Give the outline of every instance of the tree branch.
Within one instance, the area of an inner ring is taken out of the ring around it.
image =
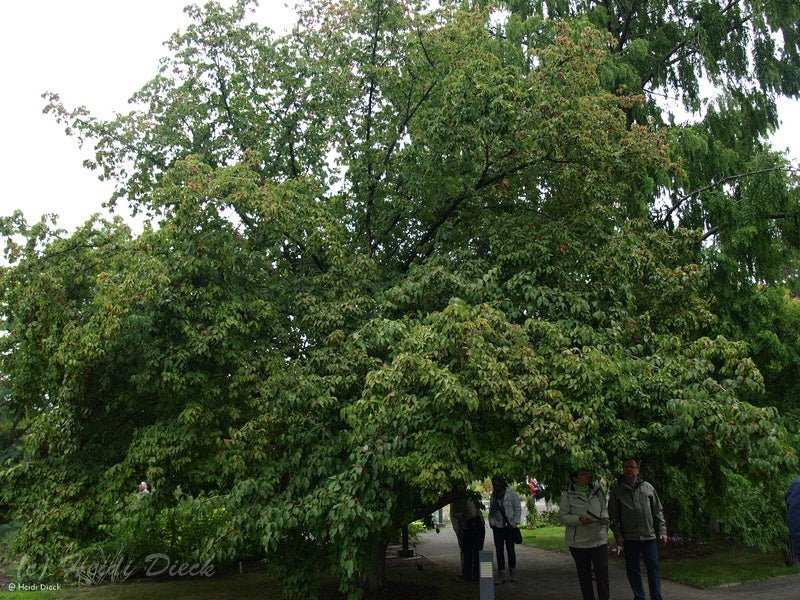
[[[407,259],[403,263],[403,267],[407,269],[415,259],[420,250],[430,243],[438,231],[449,219],[470,195],[524,170],[538,163],[548,160],[547,156],[540,158],[534,159],[497,173],[489,175],[485,169],[479,180],[471,187],[451,198],[445,209],[415,244]],[[422,254],[423,259],[431,255],[432,247]]]
[[[707,230],[701,237],[699,242],[703,242],[720,231],[726,226],[722,225],[717,225]],[[787,213],[773,213],[765,216],[765,218],[774,220],[783,219],[794,218],[794,215]]]
[[[711,189],[727,184],[727,183],[748,177],[766,173],[781,171],[790,173],[798,170],[792,167],[769,167],[727,176],[719,180],[702,187],[694,190],[678,199],[673,205],[665,214],[661,221],[661,226],[666,226],[671,217],[680,207],[684,202],[691,198]]]
[[[692,29],[678,42],[657,61],[649,72],[642,77],[642,85],[643,87],[649,83],[655,75],[659,68],[675,62],[671,57],[687,46],[689,40],[696,35],[696,31]],[[732,0],[720,11],[723,15],[732,9],[737,4],[738,0]]]
[[[637,6],[637,0],[632,0],[630,7],[624,20],[622,30],[620,34],[619,40],[620,48],[624,47],[625,43],[626,43],[632,18]]]
[[[369,184],[365,210],[365,227],[366,245],[368,256],[372,257],[373,245],[373,237],[371,221],[377,187],[377,182],[373,173],[372,157],[370,153],[367,157],[367,176]],[[374,70],[370,74],[365,122],[365,149],[369,153],[372,134],[373,104],[377,86]],[[372,39],[370,66],[374,69],[376,64],[379,37],[381,25],[380,20],[376,18]],[[382,16],[380,12],[375,16]]]
[[[466,489],[455,489],[441,495],[434,503],[413,508],[413,520],[419,520],[431,514],[441,508],[466,495]]]

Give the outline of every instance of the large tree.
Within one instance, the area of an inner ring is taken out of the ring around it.
[[[497,35],[512,38],[520,50],[517,60],[524,60],[526,48],[549,36],[554,23],[561,19],[581,17],[610,35],[609,49],[612,56],[600,73],[605,88],[617,94],[642,94],[645,100],[626,109],[629,123],[649,123],[669,129],[682,170],[650,208],[654,224],[667,228],[690,228],[702,231],[703,253],[697,259],[710,265],[714,272],[708,288],[722,321],[720,331],[747,340],[768,382],[764,404],[796,405],[796,395],[786,392],[798,385],[796,370],[797,343],[783,323],[785,290],[775,289],[774,284],[787,284],[791,296],[796,292],[797,200],[797,168],[764,142],[778,126],[777,97],[800,97],[800,3],[753,0],[630,0],[615,2],[592,0],[500,0],[511,16],[497,24]],[[773,287],[753,287],[753,281]]]
[[[737,329],[729,328],[713,290],[751,289],[756,279],[718,276],[722,264],[735,273],[751,268],[754,254],[702,243],[707,231],[689,220],[689,203],[711,214],[715,200],[699,192],[676,203],[685,185],[737,195],[712,173],[701,179],[683,153],[689,134],[641,117],[654,109],[645,97],[609,83],[608,74],[620,70],[619,42],[590,19],[548,20],[523,44],[510,19],[499,36],[489,10],[391,0],[339,1],[308,7],[293,34],[281,38],[247,21],[247,1],[226,11],[214,3],[190,10],[195,23],[172,38],[159,74],[134,96],[140,107],[106,122],[51,98],[49,107],[69,129],[96,145],[91,165],[118,182],[117,195],[156,219],[136,237],[122,223],[91,221],[70,237],[13,216],[3,221],[12,266],[2,270],[3,335],[0,365],[8,405],[25,418],[23,454],[3,473],[6,496],[27,524],[16,539],[33,560],[118,540],[122,526],[143,513],[160,523],[213,502],[211,526],[194,549],[195,557],[221,561],[246,552],[265,553],[290,590],[305,597],[316,582],[309,574],[334,573],[348,593],[382,585],[383,550],[396,529],[451,500],[470,482],[496,473],[519,481],[526,473],[557,483],[572,466],[591,463],[609,475],[622,457],[637,453],[663,482],[675,527],[690,533],[707,525],[703,512],[741,527],[758,522],[749,541],[770,543],[782,526],[764,527],[759,513],[737,505],[742,483],[763,486],[774,509],[782,474],[797,462],[787,433],[764,402],[765,383]],[[156,491],[135,513],[118,501],[143,473]],[[796,212],[796,192],[772,170],[782,210]],[[759,229],[766,247],[793,248],[782,228]],[[685,219],[664,219],[665,197]]]

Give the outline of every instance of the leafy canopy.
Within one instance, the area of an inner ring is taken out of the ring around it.
[[[656,69],[648,80],[632,57],[635,46],[600,28],[595,4],[517,5],[498,35],[489,10],[446,3],[339,0],[307,6],[294,33],[281,38],[247,20],[248,1],[227,10],[214,3],[188,9],[195,23],[171,38],[159,73],[134,96],[139,108],[104,122],[82,108],[68,110],[51,94],[48,108],[71,132],[96,144],[89,166],[117,182],[116,196],[155,219],[137,236],[119,221],[91,221],[67,238],[43,222],[30,227],[17,215],[2,220],[11,266],[2,268],[0,362],[5,398],[26,431],[20,456],[2,471],[6,500],[26,523],[15,544],[34,562],[94,549],[143,552],[126,530],[140,521],[131,491],[142,477],[154,488],[145,508],[159,525],[196,512],[209,518],[187,522],[184,531],[208,530],[194,549],[169,541],[199,561],[265,555],[290,592],[303,597],[313,591],[316,574],[332,573],[348,595],[381,585],[384,549],[398,528],[458,496],[469,482],[495,474],[519,481],[528,473],[557,485],[573,466],[590,464],[610,476],[623,456],[641,455],[674,514],[673,526],[690,533],[729,513],[744,479],[774,499],[783,475],[797,464],[790,437],[765,395],[765,380],[723,298],[754,290],[754,277],[767,281],[794,247],[791,232],[755,206],[760,201],[796,215],[796,191],[781,168],[771,169],[768,189],[745,177],[720,185],[728,171],[757,160],[780,167],[782,158],[754,147],[716,171],[702,145],[712,137],[711,119],[689,128],[664,127],[642,87],[680,80]],[[753,543],[769,544],[783,533],[743,506],[728,523],[751,527]],[[631,20],[630,35],[662,35],[668,24]],[[638,85],[609,84],[612,73],[641,78]],[[718,228],[712,245],[702,243],[708,225]],[[583,17],[559,21],[560,11],[582,11]],[[664,219],[666,196],[680,219]]]

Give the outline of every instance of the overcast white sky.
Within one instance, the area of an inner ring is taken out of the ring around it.
[[[96,175],[81,166],[89,152],[78,148],[76,139],[67,137],[52,116],[41,114],[45,103],[40,94],[46,91],[58,92],[67,108],[84,105],[95,115],[107,118],[128,109],[127,99],[157,72],[159,58],[167,53],[162,43],[174,32],[191,22],[182,10],[192,0],[0,0],[0,66],[3,83],[0,97],[0,214],[7,215],[21,208],[30,223],[45,213],[58,213],[60,226],[72,230],[95,212],[102,212],[101,203],[111,195],[112,184],[97,181]],[[284,0],[262,0],[256,16],[258,21],[280,31],[290,27],[293,17]],[[118,212],[128,217],[123,206]]]
[[[159,58],[164,55],[163,41],[189,21],[182,9],[190,0],[3,0],[0,6],[0,63],[3,79],[0,108],[0,214],[7,215],[20,207],[30,222],[47,212],[59,213],[61,226],[71,229],[84,222],[92,213],[101,211],[101,203],[111,194],[111,186],[98,181],[93,173],[81,167],[87,152],[79,150],[75,138],[68,138],[51,117],[42,114],[44,102],[40,95],[47,90],[59,93],[66,106],[86,105],[94,114],[105,118],[126,110],[129,96],[155,74]],[[784,125],[774,141],[778,148],[790,148],[794,162],[800,161],[800,102],[785,102],[780,106]],[[291,23],[292,15],[282,0],[261,0],[256,20],[281,31]]]

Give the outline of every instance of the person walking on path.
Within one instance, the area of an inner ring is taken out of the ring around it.
[[[565,539],[576,566],[583,600],[595,600],[594,590],[592,582],[592,571],[594,570],[598,600],[609,600],[608,545],[608,530],[609,516],[605,494],[598,483],[592,481],[592,473],[587,469],[578,469],[570,475],[572,482],[561,495],[559,510],[559,520],[565,524]]]
[[[658,540],[667,543],[666,524],[663,515],[663,507],[654,486],[640,478],[640,465],[637,459],[629,458],[623,461],[623,473],[611,488],[609,503],[610,524],[617,542],[624,550],[627,577],[634,594],[634,600],[646,600],[642,582],[640,564],[640,556],[644,560],[647,573],[650,600],[662,600],[659,559],[658,554]]]
[[[481,507],[478,499],[479,495],[468,489],[464,496],[455,500],[451,505],[451,514],[455,526],[457,522],[461,533],[462,565],[462,579],[474,581],[479,581],[479,553],[483,548],[485,536],[485,523],[481,511]]]
[[[515,583],[516,555],[512,531],[520,525],[522,512],[519,496],[514,490],[507,486],[503,479],[494,477],[491,481],[493,490],[490,501],[489,514],[489,523],[492,530],[497,558],[498,570],[498,580],[494,583],[498,584],[506,583],[505,562],[504,548],[508,555],[509,580]]]

